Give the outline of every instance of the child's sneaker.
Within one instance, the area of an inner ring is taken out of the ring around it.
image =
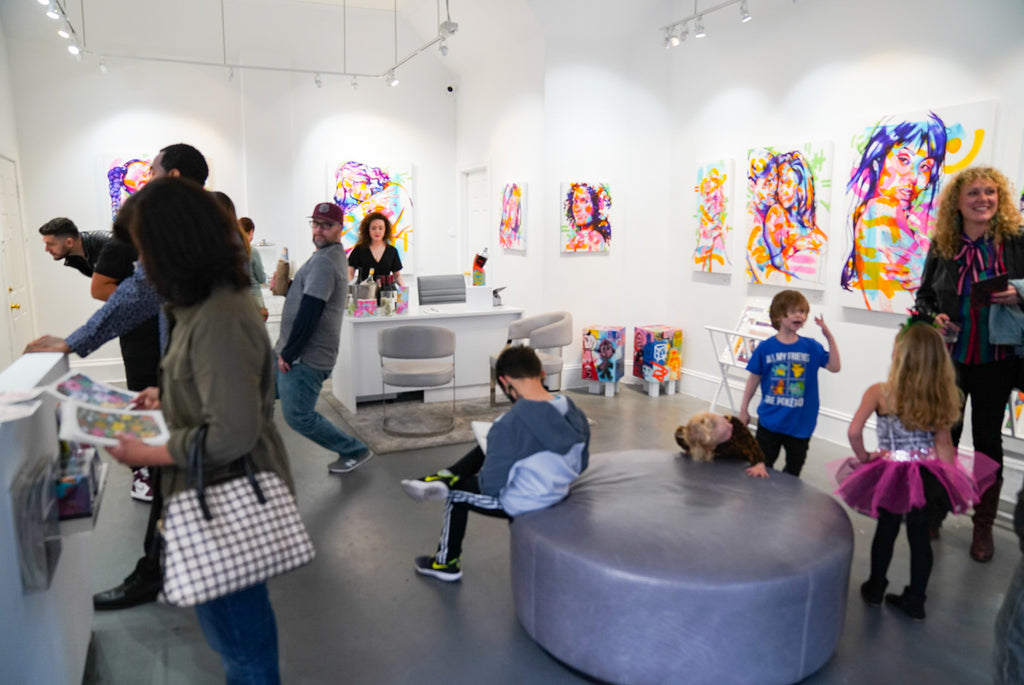
[[[457,581],[463,576],[460,567],[460,560],[456,559],[446,564],[438,564],[434,555],[417,557],[414,562],[416,571],[419,574],[433,577],[445,582],[452,582]]]
[[[436,473],[414,480],[402,480],[401,485],[406,494],[411,498],[417,501],[444,501],[447,497],[452,486],[458,481],[459,477],[447,470],[443,470]]]
[[[151,503],[153,500],[153,491],[149,471],[147,467],[133,468],[133,476],[132,487],[130,493],[131,498],[142,502]]]

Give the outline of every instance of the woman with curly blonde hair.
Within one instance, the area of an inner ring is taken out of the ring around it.
[[[973,447],[1003,465],[1001,426],[1005,406],[1021,365],[1012,346],[991,344],[988,316],[993,305],[1019,305],[1024,301],[1012,283],[1007,283],[990,294],[972,293],[977,283],[1005,274],[1011,280],[1024,278],[1024,233],[1021,229],[1021,216],[1015,205],[1015,197],[1005,176],[992,167],[972,167],[961,172],[944,188],[917,299],[917,310],[934,315],[935,324],[943,329],[955,368],[957,384],[965,398],[971,398]],[[980,562],[988,562],[993,554],[992,527],[997,509],[1002,482],[1000,469],[999,478],[975,508],[971,557]],[[957,446],[963,427],[961,419],[952,429],[953,444]],[[934,522],[932,534],[937,537],[939,520]]]
[[[936,513],[950,509],[962,513],[980,498],[975,478],[957,463],[950,429],[960,415],[960,399],[954,370],[941,335],[929,322],[915,317],[897,334],[888,381],[868,387],[849,427],[848,436],[856,457],[853,472],[839,470],[840,486],[836,492],[853,508],[878,520],[871,548],[871,574],[861,588],[862,599],[874,607],[885,601],[916,619],[924,619],[925,594],[933,560],[929,537],[929,524]],[[910,583],[901,594],[886,594],[887,573],[901,524],[905,518],[911,554]],[[873,413],[877,415],[878,451],[867,452],[863,435],[866,422]],[[976,452],[975,471],[987,482],[994,480],[997,464]]]

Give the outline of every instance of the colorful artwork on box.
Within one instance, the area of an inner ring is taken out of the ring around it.
[[[682,334],[681,329],[665,326],[645,326],[635,328],[634,346],[633,375],[646,381],[660,382],[681,379],[681,356]]]
[[[375,316],[377,313],[377,304],[375,299],[360,299],[356,301],[353,317],[359,318]]]
[[[392,226],[390,242],[397,248],[402,264],[411,264],[410,253],[413,243],[413,191],[411,171],[402,171],[386,167],[378,167],[355,161],[347,161],[332,167],[333,201],[344,211],[342,242],[348,255],[359,239],[359,227],[364,217],[373,212],[380,212],[387,216]]]
[[[750,149],[747,161],[748,198],[747,274],[751,282],[823,289],[823,275],[828,239],[824,229],[828,224],[831,191],[832,143],[806,143],[795,147],[769,147]]]
[[[526,184],[511,183],[505,185],[502,193],[501,214],[499,229],[499,245],[506,250],[521,251],[526,249],[525,237],[526,195]]]
[[[160,438],[164,434],[160,426],[153,416],[145,414],[122,413],[110,412],[80,406],[76,408],[75,417],[79,431],[88,436],[117,440],[118,436],[134,436],[141,440]]]
[[[115,158],[107,164],[106,175],[111,211],[111,217],[115,219],[124,202],[132,195],[144,186],[151,178],[151,165],[152,159],[148,156],[127,158]]]
[[[623,346],[625,329],[621,327],[594,327],[583,330],[582,380],[606,382],[617,382],[624,376],[624,359]]]
[[[56,383],[55,390],[60,396],[83,403],[111,409],[128,409],[135,398],[135,393],[126,392],[112,386],[97,382],[84,374],[76,373]]]
[[[899,116],[886,116],[864,127],[852,139],[854,164],[846,182],[848,209],[846,217],[847,249],[840,281],[843,291],[842,304],[875,311],[903,312],[913,305],[930,243],[929,237],[938,212],[939,196],[945,178],[971,165],[989,161],[992,151],[990,141],[995,118],[995,105],[988,103]]]
[[[609,184],[580,182],[562,183],[560,243],[562,252],[609,252],[612,226],[610,219],[612,200]]]
[[[732,264],[729,254],[731,227],[728,221],[727,205],[731,194],[733,160],[721,160],[702,164],[698,169],[695,190],[698,194],[696,246],[693,255],[693,266],[695,271],[726,273],[732,273]]]

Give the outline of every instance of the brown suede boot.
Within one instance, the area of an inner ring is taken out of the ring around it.
[[[1002,479],[998,479],[988,490],[983,493],[980,501],[975,507],[972,519],[974,526],[973,535],[970,553],[971,558],[978,562],[985,563],[991,560],[994,554],[994,544],[992,534],[992,529],[997,511],[1002,483]]]

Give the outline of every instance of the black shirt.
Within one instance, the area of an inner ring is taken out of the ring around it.
[[[84,256],[70,255],[64,259],[64,265],[75,269],[87,277],[91,277],[102,252],[105,246],[114,240],[111,231],[92,231],[80,233]]]

